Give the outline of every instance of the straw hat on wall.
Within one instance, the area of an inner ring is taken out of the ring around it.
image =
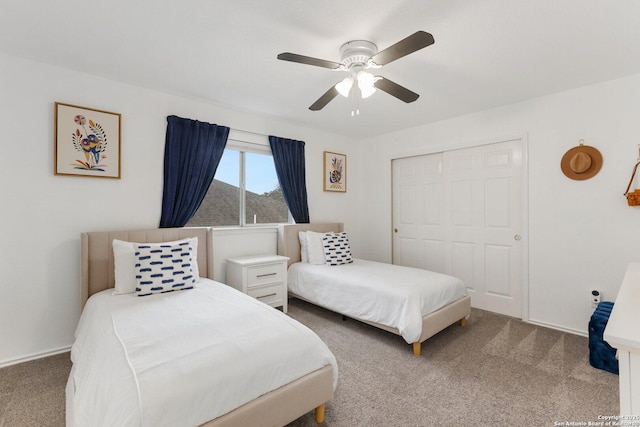
[[[572,148],[565,153],[561,161],[561,167],[562,171],[568,178],[576,180],[586,180],[596,175],[601,168],[603,162],[601,153],[594,147],[584,145],[582,139],[580,145]]]

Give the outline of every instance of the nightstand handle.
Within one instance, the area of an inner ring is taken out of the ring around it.
[[[275,275],[277,274],[276,272],[272,272],[272,273],[263,274],[259,275],[256,276],[259,278],[266,277]]]
[[[270,294],[256,297],[259,299],[271,297],[277,295],[277,293],[272,293]]]

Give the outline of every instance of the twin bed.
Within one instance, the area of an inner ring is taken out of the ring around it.
[[[67,426],[187,426],[202,425],[211,426],[285,425],[314,409],[317,423],[323,422],[325,403],[331,399],[337,382],[337,364],[333,355],[326,346],[311,330],[280,312],[223,284],[213,281],[213,233],[209,227],[134,231],[85,233],[81,235],[82,253],[82,297],[84,306],[71,354],[73,364],[67,385]],[[134,293],[117,294],[116,278],[121,276],[123,269],[114,265],[113,241],[147,243],[180,241],[193,237],[194,257],[200,279],[192,289],[139,297]]]
[[[314,223],[306,224],[280,225],[278,235],[278,254],[289,257],[289,267],[288,286],[290,295],[401,336],[412,346],[415,356],[420,356],[422,342],[456,322],[463,326],[470,313],[470,298],[463,283],[459,279],[446,275],[417,269],[356,259],[339,265],[314,264],[312,259],[302,260],[305,250],[301,245],[305,238],[304,233],[331,233],[340,235],[343,231],[343,223]]]
[[[81,237],[82,255],[82,313],[71,354],[73,364],[66,388],[67,426],[217,426],[284,425],[315,409],[316,422],[323,423],[325,403],[331,399],[337,383],[338,371],[335,357],[315,333],[286,315],[213,279],[213,232],[211,228],[178,228],[134,231],[83,233]],[[422,270],[352,259],[341,223],[280,225],[278,236],[278,254],[289,257],[288,285],[290,295],[399,335],[413,346],[414,355],[420,355],[422,342],[454,323],[464,324],[470,313],[470,300],[461,281],[453,277]],[[155,251],[164,256],[162,251],[182,251],[180,261],[187,270],[186,284],[194,288],[163,293],[152,273],[165,266],[167,261],[145,264],[144,255]],[[324,236],[327,261],[314,262],[314,251],[300,244],[316,245],[318,236]],[[149,288],[144,288],[144,270],[147,265],[151,272]],[[327,250],[327,237],[334,246]],[[150,288],[151,295],[140,296]]]

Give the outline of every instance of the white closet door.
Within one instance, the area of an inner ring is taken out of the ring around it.
[[[445,236],[443,220],[443,179],[442,174],[443,156],[442,152],[436,154],[398,159],[392,161],[393,177],[393,214],[395,230],[393,240],[393,263],[436,271],[444,271],[444,247],[443,236]]]
[[[417,267],[461,277],[467,287],[474,307],[522,318],[522,183],[522,145],[520,139],[439,153],[393,160],[393,260],[395,264]]]

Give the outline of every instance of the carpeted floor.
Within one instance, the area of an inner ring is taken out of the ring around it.
[[[343,321],[341,316],[297,300],[290,300],[289,314],[315,331],[328,345],[337,357],[340,375],[334,398],[327,406],[325,426],[345,426],[553,426],[555,422],[598,422],[598,416],[618,414],[618,376],[592,368],[588,362],[587,338],[530,325],[511,318],[474,309],[465,329],[454,325],[424,343],[422,357],[413,356],[411,347],[399,337],[352,320]],[[27,426],[64,426],[64,388],[70,367],[69,354],[64,354],[0,369],[0,427]],[[289,427],[316,426],[311,412],[294,422]]]
[[[71,366],[68,353],[61,354],[0,369],[0,427],[32,427],[49,426],[53,427],[65,425],[65,395],[64,390]]]

